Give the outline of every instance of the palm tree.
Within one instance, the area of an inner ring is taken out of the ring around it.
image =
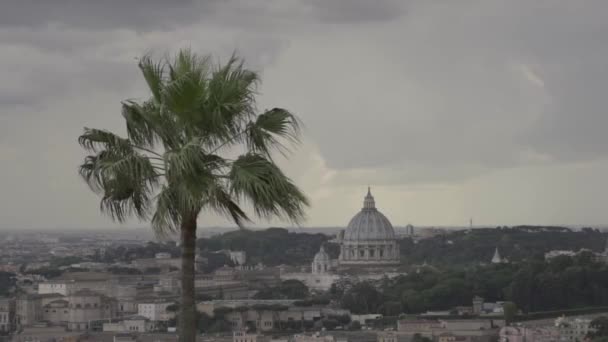
[[[265,218],[278,217],[298,224],[304,217],[304,209],[309,204],[304,194],[276,165],[271,155],[275,150],[285,154],[288,150],[286,143],[298,143],[300,129],[299,120],[286,109],[276,108],[257,113],[255,99],[258,74],[243,67],[243,60],[233,55],[224,65],[213,63],[209,57],[200,56],[186,49],[171,58],[155,60],[148,55],[140,59],[139,66],[152,96],[146,101],[125,100],[122,104],[122,115],[126,122],[126,138],[105,130],[86,128],[77,141],[90,153],[78,170],[93,191],[101,196],[100,210],[110,215],[115,221],[123,222],[130,217],[151,221],[151,226],[158,235],[180,234],[182,253],[182,294],[180,306],[180,341],[193,342],[195,338],[194,266],[196,232],[199,213],[222,213],[241,227],[250,220],[242,205],[249,205],[256,217]]]

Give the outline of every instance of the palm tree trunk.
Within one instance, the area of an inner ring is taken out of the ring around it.
[[[194,277],[195,246],[196,244],[196,217],[185,219],[181,226],[182,264],[182,269],[181,300],[179,326],[179,342],[195,342],[196,336],[196,311],[195,300]]]

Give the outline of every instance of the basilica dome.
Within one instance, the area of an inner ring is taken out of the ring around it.
[[[341,245],[341,249],[339,261],[341,265],[371,265],[394,264],[399,263],[399,248],[393,227],[389,219],[376,208],[374,199],[368,187],[368,192],[364,199],[363,207],[350,221],[343,235],[340,233]]]
[[[370,190],[368,188],[368,193],[364,200],[364,206],[361,211],[354,216],[350,221],[345,231],[343,239],[346,240],[357,241],[380,240],[388,240],[395,239],[395,234],[391,222],[379,211],[375,208],[375,202]]]

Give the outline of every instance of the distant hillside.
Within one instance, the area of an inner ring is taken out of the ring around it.
[[[208,238],[202,238],[197,241],[197,246],[202,253],[216,251],[224,249],[229,250],[238,250],[245,251],[247,255],[247,264],[256,264],[259,262],[269,266],[273,266],[282,264],[291,265],[304,265],[310,263],[322,244],[329,240],[329,236],[321,234],[294,233],[282,228],[270,228],[265,230],[238,230],[215,236]],[[337,253],[334,247],[329,247],[333,258],[337,258]]]
[[[502,256],[514,261],[520,261],[526,259],[542,259],[545,252],[552,250],[577,250],[585,248],[595,251],[600,251],[604,249],[608,235],[592,228],[584,228],[580,231],[573,231],[567,228],[557,227],[518,226],[455,231],[416,242],[410,239],[404,239],[400,241],[402,258],[405,263],[414,264],[426,262],[436,264],[464,264],[490,261],[497,246]]]

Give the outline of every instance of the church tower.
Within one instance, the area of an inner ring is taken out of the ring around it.
[[[331,265],[331,261],[329,256],[325,251],[323,246],[322,245],[319,251],[315,256],[313,260],[312,267],[312,273],[315,274],[321,274],[328,273],[330,269]]]
[[[495,248],[495,252],[491,261],[492,263],[496,264],[503,263],[504,261],[501,256],[497,247]]]

